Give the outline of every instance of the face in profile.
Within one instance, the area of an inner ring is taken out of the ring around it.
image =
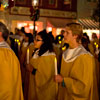
[[[36,35],[36,38],[34,40],[34,47],[39,49],[43,43],[43,41],[40,35]]]
[[[63,34],[65,43],[66,43],[70,44],[73,40],[74,35],[73,37],[72,32],[69,27],[66,27],[65,33]]]

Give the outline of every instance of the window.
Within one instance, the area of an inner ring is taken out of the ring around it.
[[[55,4],[55,0],[49,0],[49,5],[54,5]]]
[[[64,0],[64,4],[70,4],[71,2],[71,0]]]

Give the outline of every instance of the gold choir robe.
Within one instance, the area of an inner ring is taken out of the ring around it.
[[[69,49],[64,52],[63,54],[61,68],[61,74],[64,78],[64,84],[65,82],[64,86],[63,83],[60,83],[59,87],[58,100],[98,100],[98,97],[97,84],[95,71],[94,60],[93,56],[86,51],[82,46],[80,46],[78,47],[73,49]]]
[[[23,100],[22,85],[21,78],[20,65],[18,60],[16,56],[12,50],[10,49],[9,45],[5,42],[0,42],[0,100]]]
[[[46,52],[41,56],[39,58],[37,54],[34,54],[34,55],[30,61],[30,64],[36,69],[36,73],[34,77],[35,77],[34,82],[35,80],[35,87],[32,88],[36,88],[33,90],[36,90],[36,93],[33,94],[37,94],[35,96],[35,98],[38,98],[33,100],[56,100],[56,83],[54,82],[55,68],[55,64],[54,62],[55,58],[55,54],[53,53],[51,53],[47,51],[48,52]]]
[[[25,76],[24,77],[25,77],[25,82],[24,82],[24,100],[35,100],[32,98],[32,96],[34,92],[34,89],[32,91],[30,87],[30,90],[29,90],[29,87],[32,85],[33,87],[34,84],[32,80],[34,79],[34,77],[32,77],[33,75],[26,69],[26,66],[25,66]],[[32,54],[34,52],[34,44],[32,43],[26,48],[29,49],[29,59],[31,59],[32,58]],[[26,52],[26,54],[25,54],[25,63],[27,62],[27,52]],[[27,51],[27,50],[26,50]]]
[[[24,85],[25,81],[26,70],[25,66],[26,62],[26,56],[28,44],[28,42],[23,42],[22,46],[21,47],[20,55],[18,56],[20,56],[20,60],[21,70],[22,82]]]

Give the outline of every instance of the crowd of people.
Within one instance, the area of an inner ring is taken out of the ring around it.
[[[11,31],[10,35],[9,32],[6,26],[1,22],[0,23],[0,100],[99,100],[100,90],[100,67],[99,69],[100,63],[100,42],[95,33],[92,34],[92,40],[90,40],[88,34],[84,33],[83,32],[82,26],[78,23],[70,23],[66,24],[65,30],[61,30],[61,34],[57,36],[54,38],[52,34],[52,32],[47,33],[45,29],[36,34],[35,38],[32,37],[34,36],[30,33],[26,33],[24,28],[23,26],[20,30],[16,28],[15,30],[15,34],[14,35]]]

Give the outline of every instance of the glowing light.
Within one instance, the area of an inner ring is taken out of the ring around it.
[[[59,35],[58,39],[60,40],[61,38]]]
[[[20,42],[18,42],[19,47],[20,46]]]
[[[48,27],[47,30],[49,32],[53,31],[52,30],[52,27]]]
[[[35,26],[37,32],[38,29],[38,28],[39,27]]]
[[[38,0],[32,0],[32,6],[38,6]]]
[[[22,24],[25,26],[27,26],[27,23]]]
[[[98,44],[97,43],[96,48],[98,48]]]
[[[29,26],[29,29],[34,29],[34,26]],[[38,29],[37,25],[36,27],[35,25],[36,31]]]
[[[58,36],[60,34],[61,30],[61,28],[57,28],[56,33]]]
[[[18,40],[18,51],[20,51],[20,42]]]
[[[29,24],[29,26],[33,26],[33,24]]]
[[[57,75],[57,60],[55,56],[55,75]]]
[[[96,42],[93,44],[96,45]]]
[[[29,64],[29,47],[27,50],[27,64]]]
[[[15,39],[15,43],[17,40],[18,39]]]
[[[19,29],[24,26],[20,23],[17,25]]]
[[[19,40],[15,40],[18,42],[19,44]]]
[[[29,29],[33,29],[35,27],[33,26],[29,26]]]
[[[59,44],[61,44],[61,41],[59,41]]]
[[[0,11],[3,11],[4,9],[3,4],[1,4]]]
[[[62,47],[63,52],[66,48],[65,45],[64,47]]]

